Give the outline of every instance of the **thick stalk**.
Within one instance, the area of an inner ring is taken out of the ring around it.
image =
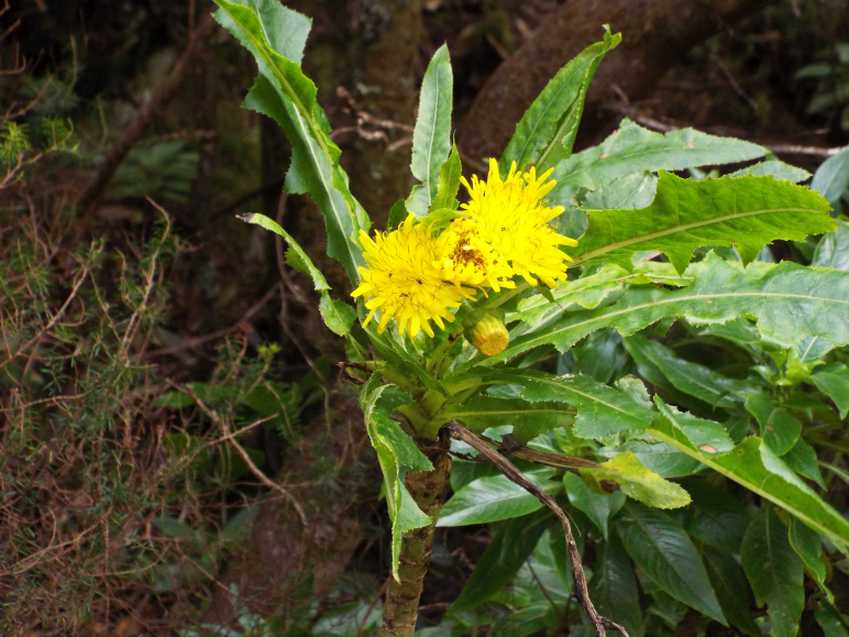
[[[413,637],[415,630],[423,583],[430,561],[433,541],[434,525],[412,531],[404,537],[400,557],[399,572],[400,582],[390,578],[384,603],[383,624],[379,637]],[[433,472],[412,472],[407,475],[406,486],[421,509],[435,520],[446,496],[452,459],[448,456],[449,437],[442,434],[439,439],[428,448],[422,449],[432,461],[434,468]]]

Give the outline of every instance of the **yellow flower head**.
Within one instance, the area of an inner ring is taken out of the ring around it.
[[[415,222],[411,214],[399,227],[390,232],[377,234],[373,239],[361,231],[359,237],[367,266],[358,268],[361,279],[360,285],[351,293],[353,297],[365,296],[365,306],[369,311],[365,322],[366,326],[379,310],[380,316],[378,331],[383,332],[390,320],[395,319],[400,333],[415,337],[421,329],[431,337],[435,335],[430,324],[431,320],[442,330],[445,321],[453,321],[453,312],[465,299],[474,296],[473,291],[444,280],[438,267],[437,242],[427,224]]]
[[[548,223],[564,211],[562,206],[547,207],[543,199],[555,185],[555,180],[549,180],[552,168],[538,176],[534,167],[519,173],[514,161],[505,179],[501,177],[497,160],[490,159],[489,172],[486,182],[473,175],[471,184],[463,178],[463,183],[469,194],[469,201],[461,206],[463,217],[451,223],[465,223],[476,232],[476,239],[491,247],[492,253],[510,266],[510,276],[521,275],[529,285],[537,285],[540,279],[551,288],[566,277],[567,264],[571,260],[559,246],[574,246],[578,243],[573,239],[556,232]],[[501,272],[497,272],[496,277],[504,276]]]
[[[500,257],[489,243],[482,239],[475,221],[467,218],[457,218],[439,236],[437,240],[437,250],[440,258],[436,265],[441,269],[444,278],[460,285],[468,285],[478,287],[489,287],[498,292],[502,288],[514,288],[515,284],[512,280],[513,270],[505,259]]]

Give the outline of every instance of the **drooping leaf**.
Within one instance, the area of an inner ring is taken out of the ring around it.
[[[329,136],[326,118],[316,100],[316,87],[300,68],[299,62],[309,24],[308,20],[278,3],[267,0],[215,0],[220,9],[214,16],[253,56],[258,66],[259,76],[245,101],[245,106],[272,118],[280,125],[292,146],[292,164],[286,179],[286,187],[291,193],[307,193],[315,200],[324,217],[327,234],[328,255],[340,261],[352,282],[359,280],[356,267],[361,261],[360,250],[356,242],[357,230],[367,230],[370,224],[368,216],[351,194],[347,184],[347,177],[339,163],[340,150]]]
[[[432,519],[420,509],[404,484],[404,477],[407,470],[427,471],[434,470],[431,462],[418,448],[415,442],[391,416],[392,409],[404,400],[392,385],[380,385],[374,376],[363,388],[360,399],[367,431],[371,443],[376,452],[384,479],[387,507],[392,524],[391,565],[393,577],[399,581],[398,569],[403,536],[410,531],[432,524]]]
[[[707,165],[716,165],[741,162],[762,157],[768,152],[765,148],[739,139],[709,135],[689,128],[663,133],[651,131],[626,118],[622,120],[619,128],[600,144],[578,153],[557,165],[553,177],[558,183],[551,196],[552,200],[563,202],[578,188],[593,190],[603,189],[614,180],[633,174],[660,170],[675,171]]]
[[[827,536],[843,552],[849,544],[849,522],[820,497],[757,437],[748,437],[732,451],[725,454],[709,455],[700,451],[680,432],[663,419],[657,419],[650,434],[696,459],[703,464],[784,509],[821,534]]]
[[[633,452],[626,451],[605,462],[594,468],[581,469],[581,474],[590,476],[599,481],[607,480],[617,483],[624,494],[648,506],[663,509],[679,508],[688,505],[691,501],[689,494],[679,485],[663,478],[643,465]]]
[[[434,54],[427,68],[421,85],[417,117],[413,135],[411,171],[421,184],[418,194],[406,200],[408,209],[419,216],[426,214],[438,192],[440,172],[449,155],[451,148],[451,121],[453,98],[453,74],[447,46],[443,44]]]
[[[662,511],[628,503],[618,518],[616,527],[625,549],[638,568],[657,586],[672,597],[703,614],[725,624],[724,616],[699,553],[684,529],[670,516]]]
[[[787,537],[787,530],[771,507],[765,507],[752,521],[745,536],[741,552],[742,565],[760,606],[766,605],[770,622],[770,635],[774,637],[793,637],[797,636],[805,598],[803,587],[803,564],[791,547]]]
[[[664,253],[679,271],[684,271],[696,248],[712,246],[736,246],[747,261],[753,259],[764,245],[776,239],[804,239],[807,235],[827,232],[835,228],[835,222],[828,214],[830,207],[827,201],[810,189],[770,177],[724,177],[700,180],[683,179],[669,173],[661,172],[654,201],[647,208],[637,209],[587,210],[589,224],[588,229],[572,253],[576,263],[611,262],[630,268],[633,254],[640,251],[655,250]]]
[[[551,522],[551,514],[547,511],[541,511],[532,515],[513,519],[496,525],[492,541],[477,563],[474,571],[466,583],[461,593],[453,603],[449,612],[471,610],[489,599],[505,586],[529,557],[544,531]]]
[[[821,539],[817,533],[794,518],[790,518],[788,529],[788,539],[791,546],[801,560],[805,569],[809,575],[830,600],[834,601],[830,591],[826,585],[826,581],[828,574],[828,568],[825,562]]]
[[[563,477],[563,481],[567,496],[571,505],[585,514],[601,532],[604,539],[608,539],[609,519],[619,511],[626,501],[625,495],[621,492],[606,493],[590,486],[577,474],[566,472]]]
[[[503,475],[499,474],[476,479],[463,487],[448,500],[442,508],[437,523],[438,527],[448,527],[481,524],[524,516],[540,509],[544,506],[535,496]],[[546,467],[526,472],[525,476],[551,496],[562,490],[562,485],[552,479],[556,471]]]
[[[600,552],[594,564],[593,575],[590,584],[590,595],[600,613],[604,616],[624,625],[632,637],[640,637],[643,633],[643,618],[636,578],[631,564],[618,538],[615,534],[602,544]]]
[[[551,376],[538,371],[499,371],[491,377],[492,381],[516,386],[518,394],[521,398],[530,402],[556,402],[569,404],[577,409],[574,432],[577,436],[587,438],[599,438],[623,431],[642,430],[650,425],[654,414],[650,408],[638,402],[621,390],[600,383],[585,375]]]
[[[514,160],[521,169],[534,163],[540,170],[544,170],[570,155],[583,111],[586,94],[597,69],[606,54],[621,42],[621,34],[611,34],[606,28],[603,40],[590,45],[559,70],[537,97],[517,124],[516,129],[501,158],[500,165],[503,172],[508,170]]]
[[[849,321],[844,320],[849,307],[849,274],[838,271],[812,269],[788,262],[773,264],[755,262],[744,268],[712,254],[703,261],[691,265],[687,271],[696,281],[689,287],[672,291],[660,289],[628,289],[615,303],[589,311],[566,313],[558,320],[556,315],[532,332],[513,338],[502,354],[474,360],[472,364],[488,366],[500,363],[536,347],[549,344],[564,350],[595,330],[611,327],[628,336],[662,319],[685,318],[694,325],[722,323],[744,316],[753,319],[763,340],[785,348],[791,348],[808,337],[815,337],[824,344],[822,355],[834,347],[849,344]]]
[[[849,366],[843,363],[832,363],[816,370],[811,376],[811,380],[821,392],[833,400],[838,409],[841,419],[845,419],[849,412]]]
[[[831,203],[836,206],[840,199],[849,189],[849,146],[822,163],[813,176],[811,187],[819,192]]]

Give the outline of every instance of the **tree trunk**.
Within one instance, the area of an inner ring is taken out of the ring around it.
[[[687,2],[676,0],[569,0],[543,20],[538,31],[494,72],[476,97],[459,130],[459,144],[466,156],[476,159],[499,155],[508,142],[516,124],[532,101],[561,66],[588,45],[602,37],[602,24],[610,24],[613,30],[623,32],[623,43],[608,55],[600,67],[587,100],[582,136],[589,139],[606,121],[598,114],[604,103],[614,101],[616,89],[632,99],[649,95],[658,79],[693,47],[743,17],[768,5],[767,0],[703,0]]]
[[[400,582],[390,578],[384,605],[381,637],[413,637],[415,630],[424,579],[429,566],[433,542],[434,525],[412,531],[404,538],[401,551],[399,570]],[[434,465],[434,471],[409,473],[406,480],[407,488],[422,510],[435,520],[444,501],[448,489],[451,461],[448,451],[449,436],[441,436],[440,440],[429,449],[423,449]]]

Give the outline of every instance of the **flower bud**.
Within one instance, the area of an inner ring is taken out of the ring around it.
[[[486,314],[475,324],[471,331],[471,340],[476,349],[483,354],[487,356],[493,356],[503,352],[509,341],[509,334],[503,322],[491,314]]]

